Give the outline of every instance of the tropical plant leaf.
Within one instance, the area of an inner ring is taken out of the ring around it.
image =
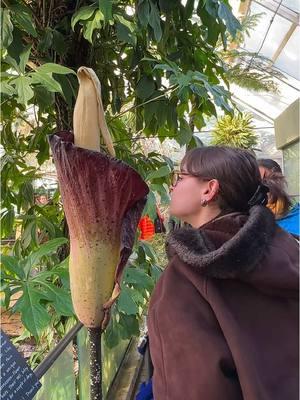
[[[45,291],[44,295],[48,297],[52,303],[53,306],[58,314],[66,316],[73,316],[74,312],[71,299],[71,294],[66,291],[65,289],[57,287],[53,284],[44,280],[43,281],[39,275],[39,278],[34,280],[36,283],[40,283],[43,287]]]
[[[154,2],[150,0],[150,6],[149,25],[152,27],[156,41],[160,42],[162,35],[162,31],[160,23],[160,15],[157,6]]]
[[[139,325],[139,321],[135,315],[128,315],[121,313],[119,315],[119,323],[122,328],[120,332],[121,338],[124,340],[129,339],[133,336],[138,336],[140,332]]]
[[[118,40],[131,44],[135,47],[137,40],[134,24],[127,20],[123,17],[120,15],[115,15],[115,17],[118,21],[116,26],[117,30],[117,34]]]
[[[12,208],[8,208],[10,209],[4,210],[1,214],[1,238],[5,238],[9,237],[12,232],[14,223],[15,213],[14,209]]]
[[[27,276],[33,266],[37,265],[41,258],[47,255],[49,255],[56,251],[58,247],[68,242],[69,241],[65,238],[58,238],[50,240],[46,243],[41,245],[38,250],[35,251],[30,254],[24,261],[24,269]]]
[[[134,301],[133,300],[131,295],[131,291],[127,286],[123,285],[122,286],[121,293],[117,301],[119,311],[123,312],[128,315],[133,315],[137,313],[138,311],[138,307]]]
[[[55,92],[62,93],[62,89],[60,84],[52,77],[50,73],[46,73],[41,71],[37,71],[32,74],[32,82],[36,84],[40,84],[45,87],[48,91],[55,93]]]
[[[155,90],[155,84],[153,80],[149,77],[144,75],[142,77],[137,84],[136,91],[138,97],[142,99],[146,99],[150,97],[153,93]]]
[[[20,62],[19,66],[22,73],[24,74],[25,72],[26,65],[29,59],[29,58],[31,51],[32,45],[27,45],[24,49],[22,53],[20,55]]]
[[[241,25],[239,21],[237,19],[232,13],[228,6],[224,3],[220,2],[218,10],[218,14],[220,18],[224,20],[226,24],[226,26],[233,38],[236,36],[237,31],[241,30]]]
[[[153,171],[146,177],[147,182],[148,181],[150,181],[154,179],[164,177],[170,174],[170,170],[168,166],[163,166],[158,169],[159,170]]]
[[[50,315],[45,307],[41,305],[41,299],[48,299],[45,296],[28,284],[23,285],[23,293],[21,297],[17,302],[14,307],[15,310],[21,312],[21,318],[22,322],[27,329],[37,338],[40,336],[49,323],[51,319]]]
[[[23,269],[21,268],[20,267],[18,260],[15,256],[10,256],[3,254],[1,256],[1,262],[3,265],[5,270],[11,273],[12,274],[14,274],[21,279],[25,278],[25,275]]]
[[[28,8],[21,4],[14,4],[9,7],[14,13],[14,19],[20,27],[23,30],[29,34],[36,38],[37,37],[37,33],[35,27],[35,25],[33,21],[32,16]]]
[[[177,139],[178,143],[182,146],[184,145],[188,145],[191,139],[192,139],[193,133],[189,125],[185,119],[181,119],[180,121],[180,125],[179,134],[177,137]]]
[[[154,285],[154,283],[151,277],[144,271],[139,268],[135,268],[131,267],[127,268],[124,274],[124,282],[126,282],[126,284],[132,284],[148,289],[150,292]]]
[[[83,20],[84,21],[89,19],[94,13],[96,9],[97,11],[97,6],[94,4],[91,5],[82,7],[72,16],[71,25],[73,31],[76,24],[76,23]]]
[[[13,40],[13,36],[12,31],[13,33],[13,23],[12,25],[10,14],[10,10],[6,9],[5,9],[1,7],[0,11],[1,33],[1,44],[3,48],[5,48],[9,47],[9,46]]]
[[[18,99],[17,99],[20,104],[22,104],[27,105],[28,101],[32,99],[34,95],[34,93],[31,87],[32,81],[32,79],[26,76],[20,76],[13,80],[13,84],[15,85],[17,91]]]
[[[149,0],[143,0],[139,2],[137,10],[138,18],[142,26],[144,27],[148,25],[150,16],[150,7]]]
[[[101,22],[103,19],[103,14],[99,11],[101,10],[97,10],[95,14],[92,19],[85,22],[84,25],[84,35],[85,39],[89,41],[92,45],[93,41],[93,33],[95,29],[100,29],[101,27]]]
[[[51,73],[60,74],[64,74],[62,75],[68,74],[72,74],[76,75],[75,71],[69,68],[58,64],[52,63],[45,63],[38,67],[36,71],[38,72],[42,72],[44,74],[53,74]]]
[[[99,0],[99,9],[103,15],[104,16],[104,20],[107,21],[112,20],[113,16],[112,15],[112,9],[113,1],[111,0]]]

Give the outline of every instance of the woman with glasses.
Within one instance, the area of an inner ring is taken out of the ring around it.
[[[262,183],[256,159],[247,151],[223,147],[203,147],[191,151],[183,158],[179,173],[175,174],[171,194],[170,213],[188,225],[172,231],[167,240],[168,265],[153,292],[149,308],[148,323],[150,350],[154,368],[153,383],[154,400],[298,400],[298,244],[292,237],[277,226],[272,212],[266,207],[268,189]]]

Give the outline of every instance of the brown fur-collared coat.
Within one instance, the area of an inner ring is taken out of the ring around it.
[[[287,233],[276,226],[272,213],[263,206],[251,207],[250,215],[234,213],[217,218],[199,229],[183,228],[174,231],[169,235],[167,243],[169,262],[152,295],[148,317],[150,348],[154,369],[153,384],[154,400],[298,400],[298,261],[299,250],[297,241]]]

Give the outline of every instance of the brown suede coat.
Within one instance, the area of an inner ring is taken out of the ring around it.
[[[150,302],[148,321],[151,354],[154,367],[153,386],[155,400],[298,400],[298,244],[294,238],[276,226],[272,213],[263,206],[251,207],[250,215],[235,213],[220,217],[198,229],[188,228],[178,229],[170,234],[167,243],[170,262],[156,286]]]

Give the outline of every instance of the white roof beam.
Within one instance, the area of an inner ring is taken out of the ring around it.
[[[297,27],[297,24],[293,23],[292,23],[288,31],[281,42],[277,49],[273,55],[271,59],[273,63],[275,63],[282,51],[286,45],[288,41]]]

